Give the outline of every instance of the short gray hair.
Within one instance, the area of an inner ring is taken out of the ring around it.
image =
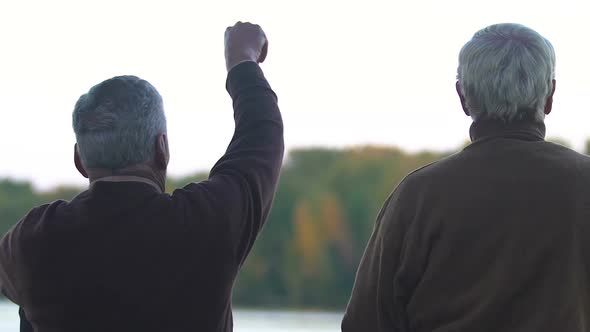
[[[135,76],[118,76],[105,81],[93,87],[77,101],[73,113],[73,126],[82,162],[86,168],[102,168],[114,170],[137,164],[143,163],[153,159],[155,155],[156,137],[160,134],[166,132],[166,121],[163,108],[162,98],[158,92],[150,83]]]
[[[508,122],[533,117],[537,120],[543,120],[545,103],[552,91],[553,87],[552,81],[555,76],[555,55],[553,47],[550,42],[534,30],[519,24],[506,23],[489,26],[477,32],[467,44],[460,51],[457,78],[473,120],[483,117],[502,120]]]

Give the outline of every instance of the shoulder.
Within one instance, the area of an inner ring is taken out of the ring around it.
[[[64,206],[68,202],[61,200],[56,200],[56,201],[38,206],[30,210],[15,226],[16,228],[17,226],[24,227],[22,226],[30,227],[55,214],[58,209]]]
[[[432,181],[441,175],[445,167],[446,160],[454,158],[454,155],[425,165],[411,172],[404,177],[395,188],[384,203],[378,219],[384,218],[386,219],[390,218],[392,214],[397,214],[401,213],[406,214],[412,211],[415,207],[429,191],[428,188],[432,186]]]
[[[221,200],[224,196],[223,193],[219,193],[219,187],[210,185],[211,180],[205,180],[197,182],[192,182],[181,188],[175,189],[169,197],[172,204],[173,210],[183,216],[197,214],[202,218],[215,216],[222,207]]]
[[[35,234],[44,228],[42,224],[44,219],[47,219],[49,214],[53,213],[57,209],[66,202],[60,200],[33,208],[28,213],[9,229],[9,231],[0,239],[3,256],[5,256],[3,260],[13,257],[16,252],[20,252],[23,247],[28,243],[35,241]]]
[[[586,184],[590,183],[590,156],[583,154],[561,145],[547,142],[547,144],[551,145],[552,149],[556,151],[553,164],[551,169],[560,169],[564,174],[566,173],[573,177],[574,181],[578,182],[582,182]]]
[[[585,154],[580,153],[572,149],[562,145],[556,143],[548,142],[544,142],[548,149],[549,148],[562,156],[568,158],[566,159],[574,160],[578,162],[586,165],[590,164],[590,156]]]
[[[42,224],[51,221],[61,209],[65,208],[69,202],[62,200],[57,200],[49,203],[41,205],[32,209],[15,225],[15,228],[19,228],[21,237],[25,238],[29,238],[33,237],[35,233],[44,228]]]
[[[534,160],[547,174],[564,179],[569,179],[572,181],[578,181],[582,178],[586,179],[585,184],[590,183],[590,156],[578,152],[562,145],[544,141],[537,145],[536,148]]]
[[[180,188],[174,189],[169,198],[175,203],[179,203],[187,201],[192,201],[202,199],[202,195],[206,192],[206,186],[201,182],[191,182]]]
[[[458,152],[442,159],[427,164],[409,173],[399,184],[393,194],[405,194],[403,195],[424,193],[425,187],[431,187],[441,180],[447,179],[453,172],[461,162],[462,157],[462,152]]]

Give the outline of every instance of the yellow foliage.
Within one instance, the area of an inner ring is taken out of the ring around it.
[[[296,206],[294,219],[295,227],[295,243],[297,250],[301,257],[303,272],[306,276],[311,276],[317,273],[322,252],[321,235],[319,231],[318,226],[313,217],[312,211],[308,202],[306,201],[302,201]]]
[[[345,261],[347,264],[353,264],[353,253],[352,240],[342,207],[336,196],[332,194],[327,194],[321,201],[321,218],[323,222],[323,232],[329,240],[331,242],[335,245],[340,255]]]

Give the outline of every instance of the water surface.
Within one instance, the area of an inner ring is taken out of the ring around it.
[[[286,332],[335,332],[340,331],[339,326],[342,315],[341,313],[325,312],[266,310],[234,309],[234,332],[275,332],[279,331]],[[18,308],[13,303],[0,301],[0,332],[19,332],[19,325]]]

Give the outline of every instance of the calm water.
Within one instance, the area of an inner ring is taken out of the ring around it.
[[[278,331],[287,332],[335,332],[340,331],[339,327],[342,313],[313,312],[285,311],[242,310],[234,310],[234,332],[274,332]],[[7,302],[0,302],[0,332],[18,332],[18,326],[19,322],[17,308],[14,304]]]

